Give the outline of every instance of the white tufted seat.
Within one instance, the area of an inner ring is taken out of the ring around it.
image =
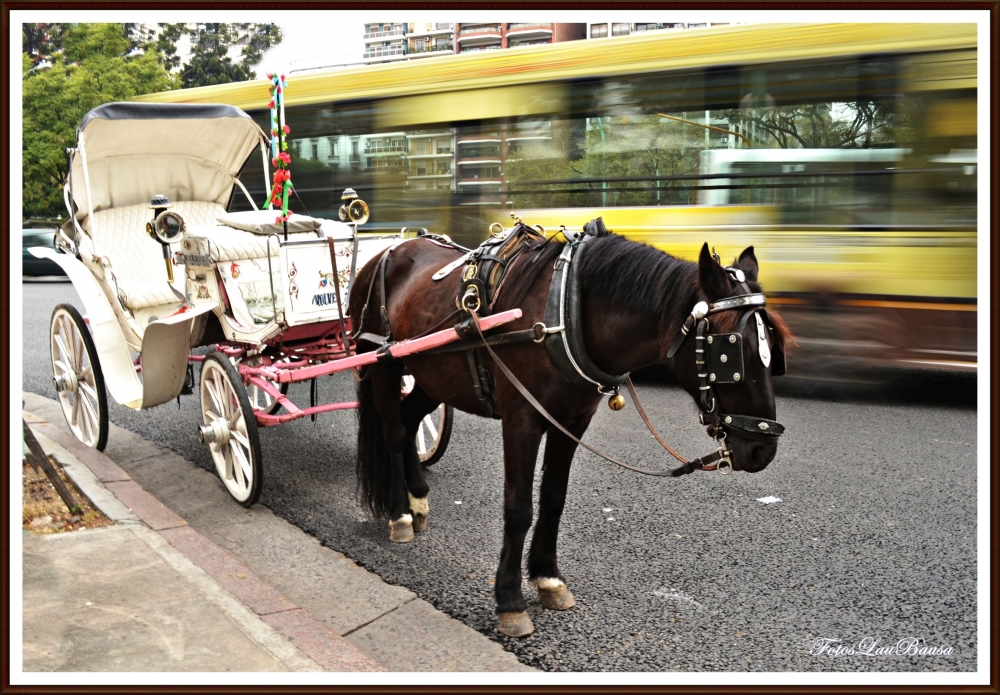
[[[91,236],[92,242],[84,244],[85,256],[93,255],[106,258],[112,272],[104,276],[128,308],[134,310],[163,305],[177,304],[179,300],[168,282],[160,244],[146,234],[145,225],[152,217],[152,212],[145,203],[95,212],[93,222],[87,221],[83,224]],[[172,204],[170,209],[179,213],[189,225],[215,225],[217,216],[225,213],[224,207],[216,203],[197,201],[179,201]]]
[[[235,262],[254,259],[266,259],[268,255],[268,236],[251,233],[220,225],[214,220],[209,225],[197,227],[187,224],[187,233],[193,236],[204,237],[210,240],[210,254],[213,262]],[[319,237],[313,232],[289,234],[289,240],[315,240]],[[279,247],[278,240],[272,238],[270,242],[271,256],[277,259]]]

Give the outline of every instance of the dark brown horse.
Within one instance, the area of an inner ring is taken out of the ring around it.
[[[778,316],[767,316],[757,281],[758,265],[751,246],[728,269],[721,266],[703,246],[698,263],[682,261],[647,245],[609,234],[587,240],[587,250],[572,259],[578,296],[577,359],[584,350],[593,373],[619,376],[652,364],[672,367],[681,386],[701,403],[704,423],[719,441],[732,470],[762,471],[775,456],[780,425],[776,424],[772,376],[791,337]],[[466,352],[390,358],[371,366],[359,386],[358,476],[360,497],[376,516],[388,519],[393,542],[409,542],[428,522],[428,489],[414,445],[417,423],[442,402],[469,413],[501,419],[504,454],[504,537],[495,588],[501,632],[516,637],[533,631],[521,589],[523,544],[532,520],[532,485],[541,439],[547,434],[538,519],[528,556],[528,573],[545,608],[568,609],[575,604],[555,560],[558,528],[565,501],[570,467],[577,445],[539,413],[486,353],[482,361],[492,380],[495,414],[476,394]],[[375,258],[358,273],[349,301],[354,333],[391,333],[392,341],[409,338],[459,323],[456,300],[462,278],[461,268],[437,282],[431,276],[463,253],[427,238],[408,241],[391,250],[382,267]],[[529,341],[494,346],[495,354],[548,412],[575,437],[582,437],[602,400],[617,389],[589,384],[568,371],[545,345]],[[545,320],[552,276],[566,270],[567,244],[533,238],[512,264],[492,311],[520,308],[524,317],[497,330],[504,332],[524,331]],[[716,336],[715,345],[724,342],[742,350],[742,372],[710,384],[702,348]],[[400,399],[400,381],[405,369],[416,378],[416,387],[404,400]],[[545,341],[563,339],[551,320]],[[375,344],[361,342],[358,350],[375,349]],[[710,317],[712,335],[705,336]]]

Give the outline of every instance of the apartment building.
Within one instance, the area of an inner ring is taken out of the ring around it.
[[[407,58],[412,60],[422,58],[454,54],[454,23],[410,23],[408,27],[407,40]]]
[[[586,25],[582,23],[551,23],[530,22],[526,23],[460,23],[455,25],[455,33],[456,53],[462,53],[495,50],[581,39],[586,38]]]
[[[706,22],[696,23],[644,23],[612,22],[604,21],[587,24],[586,37],[592,39],[632,35],[655,31],[670,31],[705,28],[717,26],[727,26],[731,23],[710,23]]]
[[[362,58],[365,64],[390,62],[407,60],[407,25],[403,23],[391,22],[383,22],[381,23],[365,23],[364,28],[364,49]]]

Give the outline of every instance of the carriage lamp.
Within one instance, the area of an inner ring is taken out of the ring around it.
[[[338,214],[341,221],[346,223],[363,224],[369,219],[369,208],[367,204],[359,198],[355,190],[350,187],[344,190],[341,198],[344,202],[339,209]]]
[[[154,220],[146,223],[146,232],[153,239],[161,244],[163,256],[167,272],[169,282],[174,283],[174,278],[170,253],[170,244],[179,241],[185,229],[184,220],[179,214],[168,210],[171,205],[168,199],[160,193],[152,198],[148,207],[154,211]]]

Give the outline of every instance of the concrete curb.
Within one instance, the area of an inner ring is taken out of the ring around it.
[[[24,418],[35,433],[64,449],[87,468],[68,463],[62,467],[94,505],[116,522],[148,527],[157,540],[162,540],[248,608],[262,621],[289,640],[304,654],[328,671],[380,672],[386,669],[290,600],[240,561],[237,557],[190,527],[187,522],[138,485],[128,474],[104,454],[83,445],[69,434],[28,411],[24,411]],[[161,550],[150,544],[168,560]]]

